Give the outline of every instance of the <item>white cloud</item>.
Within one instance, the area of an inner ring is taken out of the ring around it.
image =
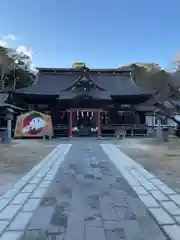
[[[19,45],[19,47],[18,45],[16,49],[17,53],[21,54],[22,53],[26,55],[32,60],[32,56],[33,54],[32,49],[28,49],[23,45]]]
[[[12,34],[8,34],[8,35],[2,37],[3,40],[7,41],[8,40],[14,41],[18,38],[16,36]]]
[[[3,36],[0,38],[0,46],[2,47],[6,47],[11,48],[11,42],[17,40],[17,37],[16,36],[12,34],[7,34],[9,35]],[[15,45],[17,46],[12,48],[13,49],[19,54],[22,54],[27,55],[30,59],[32,62],[32,57],[33,53],[32,49],[30,49],[23,45]],[[33,63],[29,64],[32,65],[29,67],[33,68],[34,68],[34,67]]]
[[[7,42],[1,39],[0,40],[0,47],[5,47],[7,44]]]
[[[0,46],[6,47],[5,46],[9,45],[9,41],[14,41],[18,38],[16,36],[12,34],[7,34],[9,35],[2,36],[0,39]]]

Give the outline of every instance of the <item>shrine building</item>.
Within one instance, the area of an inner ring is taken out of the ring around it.
[[[29,111],[35,110],[47,114],[51,116],[54,137],[91,136],[112,136],[116,135],[117,129],[124,129],[127,135],[147,134],[148,127],[154,116],[154,107],[147,103],[152,96],[152,92],[135,84],[131,69],[124,70],[119,68],[111,69],[94,69],[89,68],[83,63],[74,63],[71,68],[37,68],[38,71],[35,83],[27,88],[16,89],[9,92],[13,98],[17,97],[28,103],[29,107]]]

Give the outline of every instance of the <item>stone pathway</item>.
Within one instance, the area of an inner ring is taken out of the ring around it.
[[[170,188],[161,181],[155,177],[152,173],[150,173],[146,170],[139,164],[134,161],[117,148],[112,144],[102,144],[102,149],[106,152],[110,159],[116,166],[118,168],[122,175],[127,181],[137,194],[148,210],[151,214],[156,220],[158,224],[161,228],[167,234],[170,239],[174,240],[178,240],[180,235],[180,195],[174,190]]]
[[[53,150],[46,158],[37,165],[26,175],[16,183],[12,190],[9,191],[0,198],[0,240],[18,240],[23,234],[25,230],[28,223],[33,215],[34,210],[37,208],[41,200],[47,189],[50,185],[56,174],[62,161],[64,160],[64,157],[70,149],[71,145],[67,144],[68,145],[60,145]]]
[[[41,200],[39,205],[28,224],[25,232],[21,239],[26,240],[36,239],[37,240],[90,240],[94,239],[103,240],[151,240],[149,239],[163,240],[168,239],[151,216],[147,208],[142,202],[134,191],[124,178],[122,174],[109,159],[102,149],[97,141],[91,143],[83,142],[73,142],[72,146],[61,165],[53,181]],[[29,204],[27,208],[23,208],[25,213],[31,212],[33,204]],[[18,231],[18,226],[22,226],[22,220],[20,225],[15,224],[11,230]],[[42,180],[44,185],[46,180]],[[38,194],[35,198],[39,199]],[[102,146],[107,151],[106,147]]]
[[[0,240],[89,240],[93,239],[104,240],[117,240],[121,239],[126,240],[179,240],[180,232],[180,195],[167,186],[153,175],[147,171],[140,165],[124,154],[112,144],[101,144],[97,141],[72,141],[72,144],[62,144],[55,148],[41,163],[36,166],[26,175],[21,180],[15,184],[14,188],[0,198]]]

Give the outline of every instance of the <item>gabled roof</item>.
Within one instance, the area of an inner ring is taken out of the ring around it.
[[[80,76],[87,76],[92,80],[94,84],[100,88],[98,89],[103,89],[108,92],[112,96],[126,96],[147,95],[151,96],[152,92],[146,90],[138,86],[133,82],[130,71],[126,71],[117,69],[85,69],[57,69],[53,71],[50,69],[39,69],[39,73],[37,74],[37,78],[35,83],[27,88],[18,89],[14,92],[21,94],[49,95],[55,95],[59,96],[62,92],[62,90],[67,88],[74,84]]]
[[[91,74],[83,73],[81,75],[77,77],[73,83],[67,87],[63,89],[61,89],[60,93],[66,90],[66,91],[71,90],[73,90],[75,88],[86,88],[84,87],[97,88],[98,90],[105,91],[106,91],[106,89],[99,86],[95,83],[90,75]]]
[[[70,99],[77,98],[81,97],[87,99],[87,98],[92,99],[98,99],[107,100],[111,100],[111,97],[109,92],[108,92],[103,88],[102,88],[95,83],[92,79],[89,74],[83,74],[75,80],[71,85],[64,89],[63,89],[60,91],[58,99]]]

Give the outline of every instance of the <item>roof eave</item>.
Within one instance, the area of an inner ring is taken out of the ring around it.
[[[0,104],[0,108],[6,107],[4,108],[8,107],[12,109],[18,110],[21,111],[26,110],[24,109],[11,104],[9,104],[3,103],[5,104]]]
[[[131,72],[131,69],[122,69],[114,68],[110,69],[96,68],[89,68],[91,69],[85,68],[45,68],[37,67],[36,69],[41,72],[77,72],[85,70],[88,70],[90,72],[112,72],[110,73],[117,72]]]
[[[26,95],[33,96],[44,96],[55,97],[59,95],[56,93],[44,93],[30,92],[13,92],[11,93],[15,95],[28,96]]]

